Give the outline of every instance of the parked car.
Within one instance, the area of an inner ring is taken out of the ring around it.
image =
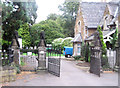
[[[66,56],[64,57],[69,57],[73,55],[73,47],[64,47],[64,49],[63,54]]]

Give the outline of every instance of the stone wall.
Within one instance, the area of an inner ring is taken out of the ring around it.
[[[79,7],[79,11],[78,9],[77,16],[74,30],[75,35],[73,36],[75,36],[79,33],[79,29],[82,29],[81,30],[81,34],[83,39],[84,37],[84,23],[82,13],[80,5]],[[79,25],[78,24],[80,20],[80,24],[81,26],[80,27],[82,28],[79,28]]]
[[[16,80],[16,72],[15,68],[6,66],[7,67],[2,67],[0,70],[0,83],[2,83],[14,81]]]

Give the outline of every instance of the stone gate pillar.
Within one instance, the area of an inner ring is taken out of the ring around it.
[[[118,27],[119,25],[118,30],[119,34],[118,35],[118,39],[119,49],[118,53],[119,51],[118,56],[118,57],[120,57],[120,1],[119,0],[119,4],[118,17]],[[119,58],[118,62],[119,69],[118,72],[118,85],[120,88],[120,58]]]
[[[42,71],[46,70],[46,46],[44,36],[44,32],[41,32],[40,37],[40,41],[38,47],[38,57],[37,61],[38,59],[38,64],[37,71]]]
[[[18,34],[16,30],[11,44],[11,48],[14,50],[13,55],[13,60],[16,65],[19,66],[20,60],[20,47],[19,49],[20,46],[18,40]]]

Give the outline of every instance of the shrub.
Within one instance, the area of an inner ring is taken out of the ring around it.
[[[99,32],[99,36],[101,41],[102,47],[102,55],[106,55],[106,51],[107,53],[106,48],[107,48],[105,43],[104,42],[102,30],[100,26],[98,26],[97,31]]]
[[[101,61],[102,67],[107,67],[108,65],[108,61],[107,58],[108,60],[107,56],[107,52],[106,47],[107,49],[105,42],[104,44],[103,34],[100,26],[98,26],[97,30],[99,33],[100,41],[102,45],[102,52]]]
[[[64,38],[58,38],[56,39],[52,42],[53,46],[58,47],[60,47],[62,43],[63,39]]]
[[[108,62],[108,57],[106,55],[102,55],[101,64],[101,66],[105,68],[105,67],[108,68],[109,67]]]
[[[61,47],[62,51],[64,47],[64,46],[71,47],[73,47],[73,43],[70,41],[74,38],[70,37],[65,37],[67,38],[62,39],[64,38],[58,38],[53,41],[52,44],[55,48],[58,47],[56,48]]]
[[[24,58],[22,57],[20,57],[21,64],[19,65],[24,66],[25,65],[24,60]]]
[[[76,60],[80,60],[81,56],[79,55],[77,56],[72,57]]]
[[[82,42],[81,51],[81,56],[84,57],[84,58],[86,62],[90,61],[90,48],[88,43],[87,42],[85,46],[84,42]],[[88,59],[89,59],[89,60],[88,61]]]
[[[116,45],[117,46],[118,34],[118,28],[116,28],[116,30],[114,34],[113,33],[113,37],[110,42],[112,45],[112,50],[115,50]]]
[[[85,57],[85,47],[84,42],[82,42],[81,51],[81,56],[84,57]]]
[[[90,61],[90,48],[88,43],[87,42],[85,49],[85,61],[88,62]]]

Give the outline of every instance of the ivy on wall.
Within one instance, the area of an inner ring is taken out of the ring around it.
[[[23,37],[22,38],[22,45],[25,49],[25,47],[30,47],[31,40],[30,37],[29,26],[26,22],[23,26],[22,24],[18,31],[19,36]]]
[[[97,30],[99,33],[100,40],[102,47],[101,45],[102,53],[101,60],[101,64],[103,68],[107,68],[108,67],[108,63],[107,52],[107,48],[106,43],[104,43],[103,33],[101,28],[102,27],[98,26]]]
[[[110,42],[112,45],[112,50],[115,50],[116,45],[117,47],[116,43],[117,45],[118,35],[118,28],[116,28],[116,30],[114,34],[113,35],[113,40],[112,38]]]
[[[97,30],[99,33],[100,40],[102,45],[102,55],[106,55],[106,51],[107,53],[106,49],[107,47],[105,43],[104,42],[103,34],[102,30],[100,26],[98,26]]]

